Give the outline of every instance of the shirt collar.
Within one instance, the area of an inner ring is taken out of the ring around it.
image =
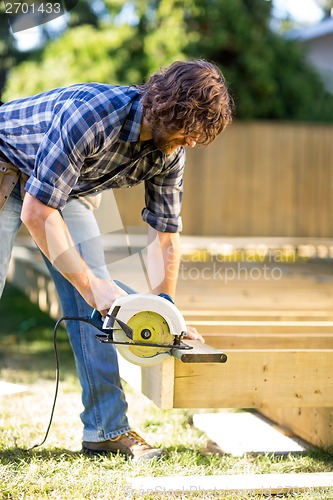
[[[143,107],[140,99],[141,95],[136,89],[132,100],[132,104],[126,119],[122,127],[119,138],[121,141],[128,142],[138,142],[140,137],[141,123],[142,121]]]

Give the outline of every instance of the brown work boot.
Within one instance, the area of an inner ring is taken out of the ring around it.
[[[100,454],[111,453],[116,454],[118,452],[131,458],[133,462],[144,461],[150,460],[155,458],[158,459],[165,453],[163,449],[152,448],[143,438],[133,431],[130,431],[120,435],[115,438],[100,442],[82,442],[82,452],[89,454]]]

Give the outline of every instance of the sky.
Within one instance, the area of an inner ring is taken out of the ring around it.
[[[295,20],[300,22],[311,23],[313,24],[321,20],[322,16],[322,12],[314,0],[273,0],[274,9],[277,16],[282,17],[287,14]]]
[[[314,24],[320,21],[322,17],[322,12],[314,0],[273,0],[273,11],[276,16],[283,18],[288,15],[297,22],[304,23]],[[34,46],[38,42],[39,36],[38,29],[34,29],[26,30],[16,34],[16,39],[19,47],[26,50]],[[58,18],[58,20],[54,20],[53,23],[61,23],[61,18]]]

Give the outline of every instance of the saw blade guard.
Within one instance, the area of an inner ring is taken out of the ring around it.
[[[150,294],[132,294],[119,297],[113,304],[103,324],[103,329],[111,329],[113,325],[108,316],[115,317],[115,321],[119,319],[133,329],[133,338],[129,339],[121,329],[114,330],[113,335],[114,339],[119,342],[139,342],[148,345],[128,345],[124,346],[117,344],[116,346],[118,350],[124,358],[133,363],[142,366],[153,365],[158,363],[169,357],[170,348],[163,348],[163,344],[169,345],[174,343],[174,337],[179,335],[186,330],[186,323],[182,315],[176,306],[172,303],[164,298]],[[149,346],[149,343],[158,343],[162,345],[158,347]]]

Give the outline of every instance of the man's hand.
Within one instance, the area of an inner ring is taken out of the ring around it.
[[[196,328],[191,326],[187,325],[186,336],[183,337],[186,339],[195,340],[199,340],[200,342],[205,343],[205,341],[203,337],[197,332]]]
[[[98,310],[104,318],[108,312],[113,303],[118,297],[127,295],[127,293],[123,290],[111,280],[101,279],[96,277],[92,272],[93,271],[88,271],[89,281],[89,285],[84,289],[79,289],[79,291],[83,297],[93,308]]]

